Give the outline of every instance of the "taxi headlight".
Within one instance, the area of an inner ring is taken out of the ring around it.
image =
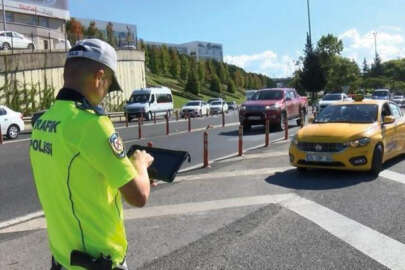
[[[365,137],[358,139],[348,142],[347,145],[354,148],[361,147],[368,145],[370,142],[370,138],[366,137]]]

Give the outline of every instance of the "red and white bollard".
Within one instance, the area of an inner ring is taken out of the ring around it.
[[[203,167],[205,168],[209,168],[208,153],[208,132],[204,132],[203,135]]]
[[[242,156],[243,154],[243,127],[241,124],[239,127],[238,133],[239,137],[238,144],[238,156]]]
[[[167,112],[165,116],[166,124],[166,135],[169,135],[169,131],[170,133],[169,128],[169,119],[168,114]]]
[[[284,139],[287,140],[288,140],[288,120],[287,115],[284,120],[284,128],[285,134]]]
[[[222,112],[222,127],[225,127],[225,113],[223,109]]]
[[[176,121],[180,120],[179,119],[179,111],[177,110],[175,111],[176,117]]]
[[[191,132],[191,118],[190,114],[187,114],[188,122],[188,132]]]
[[[269,128],[270,130],[269,118],[267,114],[266,113],[265,124],[265,147],[268,147],[269,145]]]
[[[148,142],[147,145],[147,147],[152,148],[153,146],[152,142]]]
[[[1,130],[1,125],[0,127],[0,144],[3,144],[3,136]]]
[[[125,113],[125,126],[128,127],[128,113]]]
[[[142,123],[141,121],[142,117],[139,117],[138,120],[138,138],[141,139],[142,137]]]

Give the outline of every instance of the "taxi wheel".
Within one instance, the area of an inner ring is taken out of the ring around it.
[[[372,175],[377,176],[379,176],[378,175],[382,169],[383,152],[383,148],[381,144],[378,144],[375,148],[374,150],[372,162],[372,167],[370,171]]]

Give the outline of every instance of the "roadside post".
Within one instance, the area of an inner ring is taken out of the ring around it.
[[[166,124],[166,135],[169,135],[169,119],[168,114],[167,112],[165,116]]]
[[[206,116],[208,119],[209,115],[209,111],[210,110],[206,109]]]
[[[243,154],[243,127],[241,124],[239,127],[238,133],[239,137],[238,142],[238,156],[242,156]]]
[[[125,112],[125,126],[128,127],[128,114],[129,113]]]
[[[285,133],[284,140],[288,140],[288,120],[287,115],[284,120],[284,129]]]
[[[156,112],[154,112],[154,124],[156,124]]]
[[[270,130],[269,117],[267,113],[266,112],[265,121],[265,147],[268,147],[269,145],[269,128]]]
[[[3,136],[1,130],[1,125],[0,127],[0,144],[3,144]]]
[[[152,148],[153,146],[152,142],[150,140],[147,144],[147,147]]]
[[[188,112],[187,116],[188,120],[188,132],[191,132],[191,116]]]
[[[176,117],[176,121],[180,120],[179,119],[179,111],[177,110],[175,111]]]
[[[141,120],[142,122],[141,118],[142,120],[141,116],[139,117],[138,118],[138,138],[141,139],[142,137],[142,125]]]
[[[301,109],[300,120],[301,118],[300,125],[301,128],[304,127],[305,123],[305,114]]]
[[[222,110],[222,127],[225,127],[225,113],[223,109]]]
[[[205,131],[203,134],[203,167],[205,168],[209,168],[208,153],[208,132]]]

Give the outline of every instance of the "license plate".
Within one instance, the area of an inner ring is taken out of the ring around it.
[[[330,154],[324,153],[307,153],[306,156],[306,161],[317,162],[332,162],[333,160]]]
[[[261,117],[259,116],[249,116],[249,118],[247,119],[252,120],[261,120]]]

